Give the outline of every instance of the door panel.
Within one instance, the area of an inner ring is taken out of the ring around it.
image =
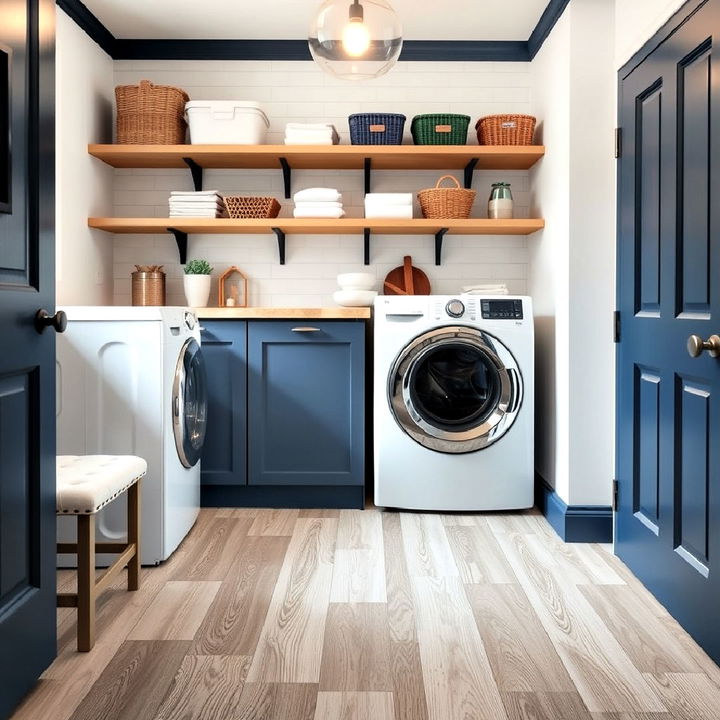
[[[638,448],[636,459],[637,468],[634,474],[636,481],[634,511],[645,525],[657,533],[659,517],[659,444],[660,422],[660,377],[653,370],[637,368],[636,375],[638,382],[638,399],[639,411],[636,417],[636,428]]]

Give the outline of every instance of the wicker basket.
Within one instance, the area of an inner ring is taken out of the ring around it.
[[[351,145],[402,145],[406,116],[401,114],[385,113],[363,113],[350,115],[348,119],[350,131]]]
[[[415,145],[466,145],[468,129],[471,118],[466,115],[450,114],[426,114],[414,116],[411,126],[411,131]]]
[[[475,126],[478,136],[478,140],[481,145],[531,145],[533,141],[533,136],[537,118],[528,115],[512,114],[487,116],[479,119]]]
[[[273,197],[230,196],[225,196],[224,200],[230,219],[245,219],[276,218],[280,212],[281,206],[279,202]]]
[[[434,219],[455,219],[468,218],[476,195],[475,191],[461,188],[457,179],[451,175],[446,175],[441,177],[433,188],[422,190],[418,193],[418,199],[424,217]],[[441,183],[447,179],[451,179],[457,187],[451,188],[440,188]]]
[[[176,87],[155,85],[145,79],[138,85],[118,86],[115,90],[117,109],[117,144],[185,144],[186,123],[184,117],[185,104],[190,99],[184,91]]]

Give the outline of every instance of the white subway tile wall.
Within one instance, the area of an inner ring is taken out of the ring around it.
[[[477,144],[473,124],[482,115],[510,112],[531,113],[529,63],[399,63],[388,76],[356,85],[331,78],[310,62],[204,61],[115,61],[115,84],[131,84],[143,79],[184,88],[193,100],[227,99],[259,101],[270,118],[269,143],[282,143],[286,122],[334,122],[344,144],[349,143],[347,115],[357,112],[400,112],[408,117],[404,141],[410,144],[410,119],[417,114],[433,112],[465,113],[472,118],[468,142]],[[379,290],[384,276],[408,254],[429,276],[434,294],[457,293],[464,284],[505,281],[513,294],[527,292],[528,238],[521,236],[445,236],[442,266],[434,266],[434,236],[371,236],[370,267],[364,267],[362,236],[287,236],[286,265],[280,266],[275,235],[190,235],[189,258],[205,258],[213,264],[216,277],[230,265],[238,265],[249,277],[249,301],[252,306],[332,306],[337,273],[357,271],[375,272]],[[163,264],[167,273],[167,303],[183,305],[182,272],[174,239],[169,235],[117,235],[114,239],[114,302],[119,305],[130,304],[130,276],[135,264]],[[171,190],[193,190],[189,171],[180,170],[118,170],[114,172],[114,215],[121,217],[168,217],[167,200]],[[284,199],[281,170],[205,170],[204,187],[226,194],[274,195],[281,202],[281,217],[292,217],[293,200]],[[363,175],[361,171],[316,171],[293,171],[293,192],[305,187],[326,186],[341,190],[348,217],[363,217]],[[477,171],[473,186],[478,193],[472,215],[485,218],[490,185],[496,181],[512,182],[516,217],[529,217],[529,180],[527,171]],[[442,173],[434,171],[386,171],[372,173],[372,192],[414,192],[434,185]],[[462,171],[452,172],[462,183]],[[415,217],[422,217],[416,200]],[[216,303],[215,287],[210,302]]]

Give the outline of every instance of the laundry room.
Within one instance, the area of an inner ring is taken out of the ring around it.
[[[720,386],[720,214],[713,205],[720,91],[712,79],[715,38],[720,37],[720,0],[519,0],[490,4],[453,0],[437,5],[400,0],[270,0],[262,6],[218,0],[8,0],[0,6],[0,322],[6,335],[0,373],[0,720],[337,720],[686,720],[716,720],[720,700],[720,626],[714,558],[720,553],[716,443]]]

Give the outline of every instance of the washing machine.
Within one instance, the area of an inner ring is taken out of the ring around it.
[[[141,563],[154,565],[168,558],[194,525],[200,508],[200,457],[205,435],[207,415],[207,395],[205,369],[200,344],[200,329],[194,311],[177,307],[64,307],[69,324],[57,343],[57,454],[133,454],[147,459],[148,470],[141,487]],[[96,514],[97,542],[119,542],[126,534],[126,499],[124,495]],[[70,517],[58,519],[58,541],[74,541],[75,524]],[[58,565],[65,568],[74,564],[74,556],[59,556]],[[98,555],[98,565],[108,564],[110,557]]]
[[[459,296],[380,296],[374,304],[374,436],[375,504],[380,507],[446,511],[475,511],[531,508],[534,498],[534,339],[532,305],[529,297],[463,295]]]

